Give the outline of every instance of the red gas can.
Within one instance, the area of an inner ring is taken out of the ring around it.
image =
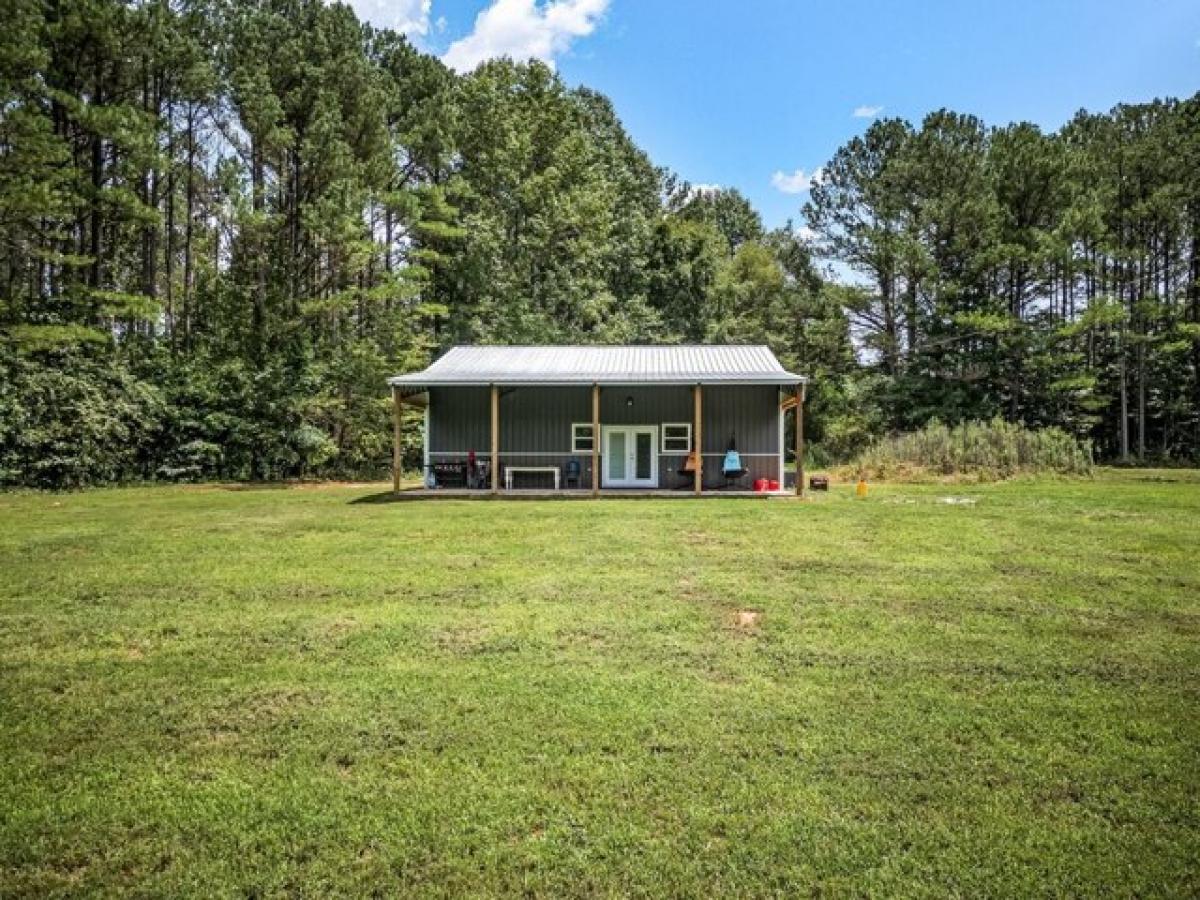
[[[768,488],[768,479],[756,479],[753,483],[753,490],[756,492],[765,492]]]

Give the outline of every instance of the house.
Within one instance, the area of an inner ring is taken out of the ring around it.
[[[424,407],[424,479],[427,491],[501,492],[540,489],[595,496],[601,492],[750,490],[756,483],[779,490],[785,483],[784,416],[789,407],[798,410],[802,427],[795,429],[797,457],[802,459],[805,377],[787,372],[766,346],[694,345],[690,346],[459,346],[450,350],[423,371],[390,378],[394,404],[394,490],[400,491],[401,408],[409,403]],[[797,494],[803,486],[802,470],[795,480]]]

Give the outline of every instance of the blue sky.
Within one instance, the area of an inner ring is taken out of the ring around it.
[[[759,208],[769,226],[797,219],[807,179],[841,143],[866,128],[872,115],[901,116],[915,122],[940,106],[979,115],[992,125],[1025,119],[1054,130],[1081,108],[1104,110],[1119,102],[1189,95],[1200,89],[1200,3],[1195,0],[1074,0],[1044,0],[822,3],[751,0],[744,2],[640,0],[351,0],[361,14],[379,24],[403,27],[421,46],[463,69],[490,55],[534,56],[551,62],[570,84],[586,84],[609,96],[630,133],[651,158],[693,182],[737,187]]]

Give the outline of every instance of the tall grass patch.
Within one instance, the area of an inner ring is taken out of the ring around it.
[[[1092,469],[1092,447],[1090,441],[1081,441],[1059,428],[1032,429],[997,418],[989,422],[969,421],[952,427],[934,420],[919,431],[888,436],[874,443],[856,459],[855,466],[861,473],[879,479],[931,476],[961,476],[984,480],[999,480],[1023,474],[1052,473],[1071,475],[1089,475]]]

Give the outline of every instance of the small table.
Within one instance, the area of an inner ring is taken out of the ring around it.
[[[509,466],[505,468],[505,489],[509,491],[513,490],[512,482],[514,473],[552,473],[554,481],[554,490],[558,492],[560,481],[560,471],[558,467],[554,466]]]

